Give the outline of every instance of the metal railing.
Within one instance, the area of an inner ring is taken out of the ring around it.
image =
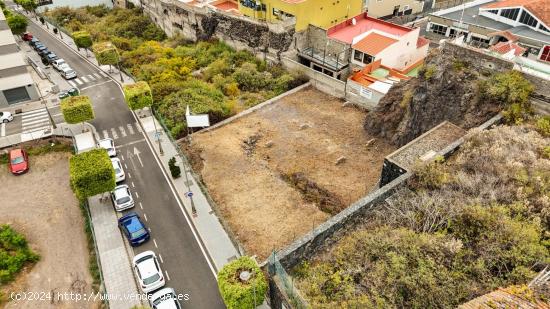
[[[294,278],[288,274],[277,258],[276,252],[273,251],[268,260],[268,270],[271,276],[275,276],[279,279],[282,284],[283,291],[286,295],[290,301],[293,308],[302,309],[307,309],[312,308],[304,298],[300,294],[297,287],[294,282]]]

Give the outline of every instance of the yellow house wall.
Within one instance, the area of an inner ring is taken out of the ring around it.
[[[301,31],[306,29],[309,24],[311,24],[321,28],[326,29],[342,21],[357,15],[361,13],[363,4],[363,0],[307,0],[300,3],[288,3],[281,0],[264,0],[260,2],[266,6],[266,12],[258,11],[242,6],[239,2],[239,10],[244,14],[250,17],[264,19],[275,23],[278,19],[277,15],[273,15],[273,9],[277,9],[296,16],[296,31]]]

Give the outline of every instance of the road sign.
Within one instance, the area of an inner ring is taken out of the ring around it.
[[[159,140],[161,135],[161,133],[159,132],[155,132],[154,138],[156,139],[154,140]]]
[[[186,192],[185,195],[190,198],[193,196],[193,192]]]

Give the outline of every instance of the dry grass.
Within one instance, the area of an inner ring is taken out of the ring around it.
[[[320,210],[323,203],[329,206],[330,212],[335,213],[363,196],[377,184],[384,156],[394,151],[392,147],[382,141],[377,140],[367,145],[372,138],[361,128],[366,113],[353,107],[342,107],[342,101],[324,94],[310,87],[289,96],[250,115],[241,118],[221,128],[195,135],[193,145],[188,151],[193,159],[195,170],[200,173],[212,196],[218,205],[223,216],[249,254],[255,254],[265,259],[272,250],[283,247],[328,218],[329,214]],[[301,175],[299,181],[289,181],[289,175]],[[335,164],[340,157],[346,157],[344,162]]]

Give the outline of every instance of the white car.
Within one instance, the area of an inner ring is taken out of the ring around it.
[[[116,211],[121,211],[135,207],[134,206],[134,201],[130,192],[128,185],[120,185],[116,187],[115,187],[114,191],[111,192],[111,197]]]
[[[13,115],[9,112],[0,112],[0,123],[7,123],[13,120]]]
[[[64,78],[67,80],[72,79],[77,77],[77,75],[75,71],[67,65],[62,67],[61,68],[60,72],[63,78]]]
[[[133,263],[135,274],[139,282],[141,289],[144,293],[148,293],[157,290],[165,285],[165,281],[159,264],[156,256],[153,251],[146,251],[142,253],[135,256],[133,260]]]
[[[63,67],[64,68],[66,67],[70,68],[70,66],[64,61],[66,60],[59,58],[61,59],[54,60],[52,63],[52,65],[56,70],[61,71]]]
[[[103,139],[98,142],[98,146],[107,150],[108,155],[111,157],[115,157],[117,154],[113,139],[107,138],[105,139]]]
[[[125,173],[122,167],[121,162],[118,158],[111,158],[112,165],[114,169],[115,173],[115,179],[117,183],[125,180]]]
[[[164,288],[152,294],[149,300],[150,306],[154,309],[181,309],[181,306],[179,302],[175,293],[174,289],[170,288]]]

